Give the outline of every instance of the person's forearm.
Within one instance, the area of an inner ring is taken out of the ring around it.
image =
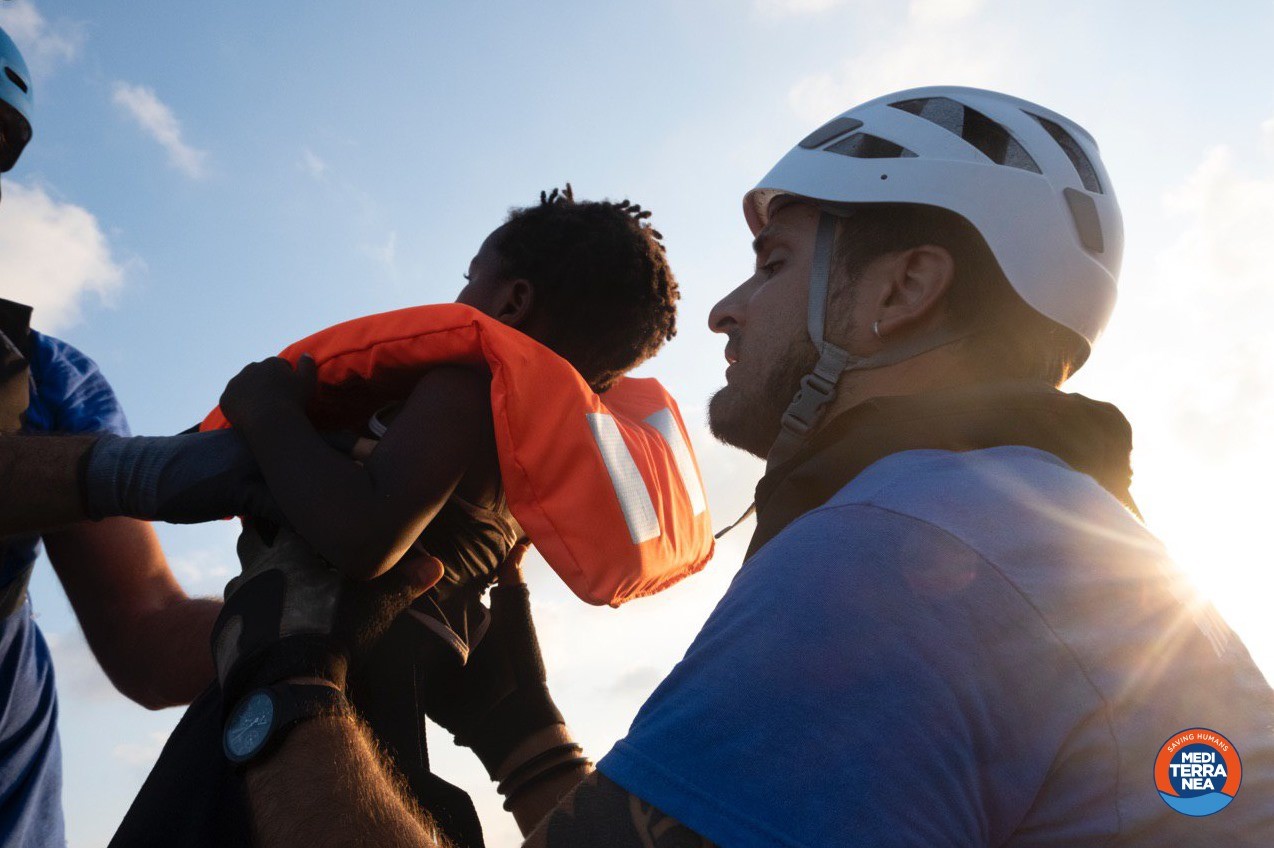
[[[590,765],[580,765],[545,778],[512,798],[509,803],[509,808],[523,835],[528,836],[545,816],[557,806],[561,800],[571,793],[595,769]]]
[[[222,604],[215,600],[189,598],[173,576],[153,528],[144,522],[118,517],[95,522],[82,522],[43,535],[49,559],[64,587],[90,647],[106,674],[123,694],[151,710],[189,702],[215,675],[208,648],[212,625]]]
[[[313,718],[293,728],[276,751],[249,768],[246,777],[256,845],[265,848],[376,846],[395,848],[448,848],[437,829],[411,804],[382,764],[366,730],[350,715]]]
[[[522,833],[528,835],[544,816],[583,779],[594,770],[590,764],[582,763],[563,769],[556,769],[535,780],[515,793],[508,799],[506,807],[513,815]],[[493,775],[498,782],[506,780],[516,767],[526,762],[539,752],[575,741],[565,724],[557,724],[543,729],[525,739],[509,755]]]
[[[92,437],[63,436],[1,435],[0,440],[0,537],[25,533],[37,533],[81,520],[85,517],[79,483],[79,471],[82,460],[94,441]]]
[[[367,580],[384,572],[401,558],[432,514],[420,516],[417,522],[404,522],[403,514],[412,511],[378,490],[375,480],[362,466],[328,446],[299,409],[283,406],[238,425],[254,454],[274,498],[292,526],[323,557],[351,577]]]
[[[218,598],[188,598],[156,612],[135,626],[133,635],[134,651],[141,665],[151,672],[139,681],[132,698],[152,710],[188,704],[214,679],[215,671],[208,647],[213,624],[223,604]]]

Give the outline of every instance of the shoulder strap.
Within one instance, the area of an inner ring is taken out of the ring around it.
[[[16,432],[21,427],[22,417],[28,406],[30,398],[29,337],[29,324],[32,308],[0,298],[0,434]]]

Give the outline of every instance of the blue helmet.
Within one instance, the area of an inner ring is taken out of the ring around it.
[[[30,75],[25,62],[19,50],[7,33],[0,29],[0,172],[8,171],[16,162],[31,136],[31,117],[33,110]]]

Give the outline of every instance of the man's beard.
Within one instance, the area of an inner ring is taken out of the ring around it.
[[[763,459],[767,456],[781,429],[781,420],[799,388],[803,377],[812,372],[817,361],[817,352],[807,338],[800,338],[793,343],[766,377],[759,391],[728,384],[714,394],[709,403],[709,424],[711,432],[721,442],[741,449]]]

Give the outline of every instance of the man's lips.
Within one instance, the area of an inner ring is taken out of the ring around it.
[[[727,364],[724,374],[725,381],[729,384],[733,372],[737,369],[739,360],[737,348],[728,344],[725,353],[725,357]]]

